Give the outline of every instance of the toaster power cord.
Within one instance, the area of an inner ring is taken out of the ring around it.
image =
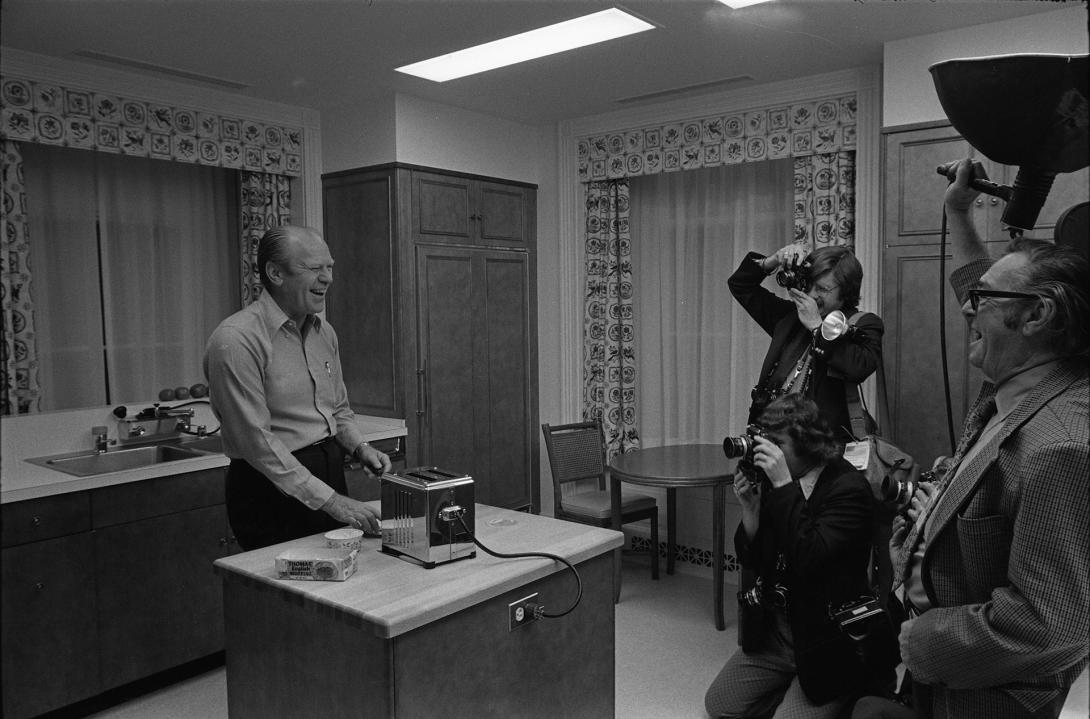
[[[554,554],[540,552],[506,553],[495,552],[482,544],[468,528],[463,519],[464,510],[457,513],[456,517],[464,532],[470,535],[474,544],[486,553],[497,558],[508,559],[536,557],[542,557],[554,560],[563,564],[571,571],[575,578],[577,587],[576,597],[571,606],[560,612],[555,613],[541,612],[541,616],[549,618],[557,618],[565,616],[575,609],[581,600],[582,592],[582,586],[579,574],[575,567],[567,560]]]

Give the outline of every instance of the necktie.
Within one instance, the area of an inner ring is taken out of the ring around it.
[[[994,391],[980,397],[967,415],[963,427],[963,432],[953,457],[942,464],[946,469],[936,484],[936,493],[917,518],[901,546],[897,561],[894,567],[895,587],[900,585],[904,581],[910,557],[915,550],[929,515],[938,502],[966,452],[972,447],[991,418],[997,412]]]

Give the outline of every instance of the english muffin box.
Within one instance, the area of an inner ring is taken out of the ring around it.
[[[336,548],[309,548],[305,549],[288,549],[275,557],[275,566],[278,578],[285,579],[323,581],[344,581],[355,573],[358,550],[348,550]]]

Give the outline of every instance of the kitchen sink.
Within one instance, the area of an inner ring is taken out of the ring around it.
[[[204,452],[223,453],[222,440],[219,435],[209,435],[199,438],[183,438],[171,444],[184,449],[198,450]]]
[[[28,459],[28,462],[77,476],[85,477],[151,466],[168,462],[208,456],[209,451],[203,451],[171,445],[154,445],[138,447],[115,449],[103,453],[83,452]]]

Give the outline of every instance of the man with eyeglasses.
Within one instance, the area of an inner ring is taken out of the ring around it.
[[[221,422],[224,450],[231,461],[227,473],[227,510],[231,527],[242,549],[249,550],[348,525],[370,532],[379,531],[379,522],[373,509],[347,495],[343,459],[349,451],[375,474],[391,470],[388,456],[367,444],[355,421],[342,376],[337,337],[331,325],[320,317],[333,276],[333,261],[328,247],[317,230],[296,226],[283,226],[267,230],[258,244],[257,265],[264,290],[256,301],[222,321],[208,340],[204,362],[212,408]]]
[[[969,214],[977,193],[967,183],[983,172],[978,163],[962,160],[945,198],[956,268],[950,278],[968,324],[969,361],[987,378],[967,419],[963,439],[953,457],[936,461],[936,481],[917,490],[908,521],[898,518],[890,544],[898,595],[908,611],[899,636],[904,665],[912,677],[917,716],[955,718],[1058,717],[1070,686],[1087,664],[1090,629],[1090,479],[1087,360],[1090,355],[1090,270],[1079,252],[1047,241],[1015,238],[1002,258],[992,262]],[[880,713],[864,714],[857,705],[855,717],[894,716]]]
[[[857,313],[862,279],[862,267],[849,246],[826,246],[809,252],[798,244],[790,244],[767,257],[757,252],[748,253],[727,283],[732,295],[771,338],[752,397],[749,418],[751,424],[770,401],[785,394],[800,394],[815,401],[823,417],[841,442],[853,441],[847,398],[847,389],[862,382],[876,370],[881,360],[884,323],[874,313]],[[828,337],[821,332],[823,320],[837,309],[853,320],[851,331]],[[772,273],[786,287],[789,299],[778,296],[761,285]]]

